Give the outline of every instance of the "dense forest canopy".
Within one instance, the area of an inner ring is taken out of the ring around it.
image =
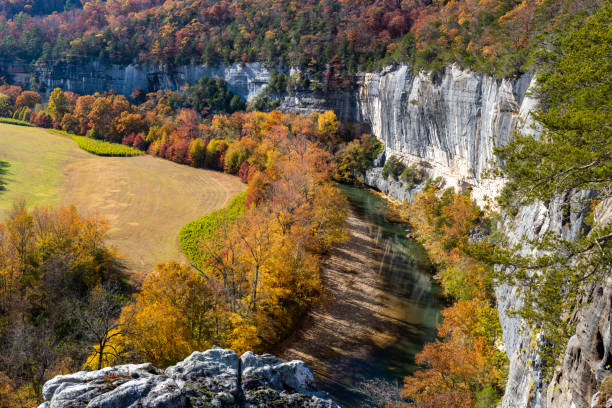
[[[49,14],[56,12],[68,11],[82,6],[82,0],[4,0],[0,5],[0,15],[7,17],[11,17],[23,12],[32,15],[42,15]]]
[[[66,4],[69,11],[36,17],[36,12],[57,11],[49,2],[31,0],[37,7],[20,6],[0,8],[0,39],[0,55],[19,58],[28,61],[79,58],[97,58],[116,63],[211,64],[262,61],[310,68],[312,72],[329,76],[379,67],[382,63],[403,62],[426,68],[438,68],[446,63],[455,62],[484,71],[504,75],[516,74],[528,60],[529,50],[542,39],[537,36],[564,24],[568,19],[596,8],[602,0],[554,0],[532,1],[510,0],[470,0],[456,1],[434,0],[309,0],[303,1],[241,0],[237,1],[185,0],[130,0],[86,1],[81,9],[72,9]],[[21,7],[23,12],[13,15]]]

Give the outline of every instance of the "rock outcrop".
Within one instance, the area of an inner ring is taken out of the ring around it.
[[[214,348],[203,352],[195,352],[177,364],[164,370],[157,369],[150,364],[126,365],[105,368],[101,370],[58,376],[45,383],[43,390],[44,403],[38,408],[61,408],[68,407],[107,408],[111,407],[124,408],[132,407],[147,408],[214,407],[289,407],[340,408],[323,392],[315,392],[315,377],[303,361],[284,362],[271,355],[258,356],[248,351],[240,357],[232,350]]]
[[[541,339],[537,332],[528,327],[522,319],[508,312],[521,308],[520,297],[517,287],[505,284],[496,286],[499,313],[507,355],[510,360],[509,374],[502,408],[588,408],[599,384],[606,378],[612,376],[612,327],[611,323],[612,277],[584,289],[586,294],[580,307],[573,312],[570,318],[577,323],[576,331],[567,344],[562,363],[556,370],[550,382],[545,376],[537,350]],[[502,228],[513,245],[540,237],[552,230],[568,240],[575,240],[581,231],[589,231],[584,219],[588,212],[587,199],[594,193],[580,192],[581,197],[559,197],[549,203],[536,203],[522,208],[516,217],[508,217]],[[600,210],[595,217],[596,224],[606,225],[612,217]],[[612,201],[608,200],[601,205],[601,210],[611,210]],[[568,204],[571,208],[569,215],[564,209]],[[524,252],[530,252],[531,248],[525,247]]]
[[[490,198],[496,195],[501,183],[482,178],[483,171],[494,166],[493,148],[507,143],[517,129],[529,127],[532,123],[529,113],[535,105],[535,100],[526,93],[532,80],[530,75],[526,74],[515,80],[499,80],[452,66],[446,68],[442,74],[434,75],[421,72],[415,75],[405,66],[387,68],[381,72],[362,75],[358,92],[359,120],[369,123],[373,134],[385,143],[387,158],[394,154],[408,164],[427,163],[427,174],[431,177],[443,177],[449,186],[471,185],[476,200],[483,201],[486,195]]]

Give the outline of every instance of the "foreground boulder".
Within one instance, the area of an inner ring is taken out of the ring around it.
[[[195,352],[184,360],[165,370],[157,369],[150,364],[126,365],[105,368],[101,370],[58,376],[45,383],[43,390],[44,403],[38,408],[81,408],[129,408],[232,407],[292,407],[339,408],[326,393],[316,391],[314,375],[303,361],[284,362],[271,355],[258,356],[248,351],[239,358],[233,350],[214,348],[203,352]]]

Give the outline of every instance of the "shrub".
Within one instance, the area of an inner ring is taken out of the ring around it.
[[[403,180],[406,184],[406,189],[409,190],[416,184],[421,183],[424,179],[424,172],[422,168],[417,167],[414,163],[413,165],[406,167],[399,177],[402,182]]]
[[[0,94],[0,117],[10,117],[11,115],[11,101],[9,96],[4,94]]]
[[[82,136],[75,135],[64,131],[56,130],[51,130],[57,133],[71,137],[77,144],[80,148],[88,152],[101,156],[116,156],[125,157],[136,156],[144,154],[143,152],[134,148],[120,144],[97,140]]]
[[[349,184],[354,184],[358,182],[362,182],[363,175],[367,169],[371,167],[374,159],[381,153],[384,148],[384,144],[371,135],[365,134],[360,139],[356,139],[347,144],[337,155],[335,166],[335,179],[341,182]]]
[[[391,175],[395,179],[397,180],[399,176],[403,173],[406,167],[401,161],[401,160],[394,155],[393,155],[387,159],[384,165],[382,173],[383,178],[386,179]]]
[[[236,141],[230,145],[225,154],[224,163],[224,168],[225,172],[232,174],[237,174],[239,171],[242,164],[247,160],[249,156],[249,152],[245,149],[243,147],[240,141]]]
[[[146,151],[148,147],[148,143],[144,140],[141,134],[142,133],[140,133],[135,136],[133,144],[133,147],[140,150]]]
[[[70,113],[68,113],[63,116],[61,123],[61,128],[66,131],[70,133],[76,133],[80,130],[79,121],[77,117]]]
[[[208,144],[206,148],[206,156],[205,163],[206,167],[218,170],[223,170],[224,155],[228,147],[227,143],[223,140],[213,139]]]
[[[28,122],[16,119],[6,118],[0,118],[0,123],[4,123],[9,124],[23,126],[31,126],[33,125]]]
[[[179,243],[182,251],[194,265],[201,267],[209,256],[201,249],[201,241],[207,239],[212,236],[219,227],[221,223],[232,223],[244,213],[246,193],[244,192],[235,197],[227,206],[206,215],[183,226],[179,233]]]
[[[248,183],[248,178],[250,173],[251,165],[247,162],[249,161],[244,161],[242,164],[238,173],[239,178],[240,178],[243,183]]]

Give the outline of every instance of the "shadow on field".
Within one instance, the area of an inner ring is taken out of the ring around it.
[[[4,160],[0,160],[0,192],[5,191],[7,182],[6,177],[8,175],[9,171],[10,164],[9,162]]]

